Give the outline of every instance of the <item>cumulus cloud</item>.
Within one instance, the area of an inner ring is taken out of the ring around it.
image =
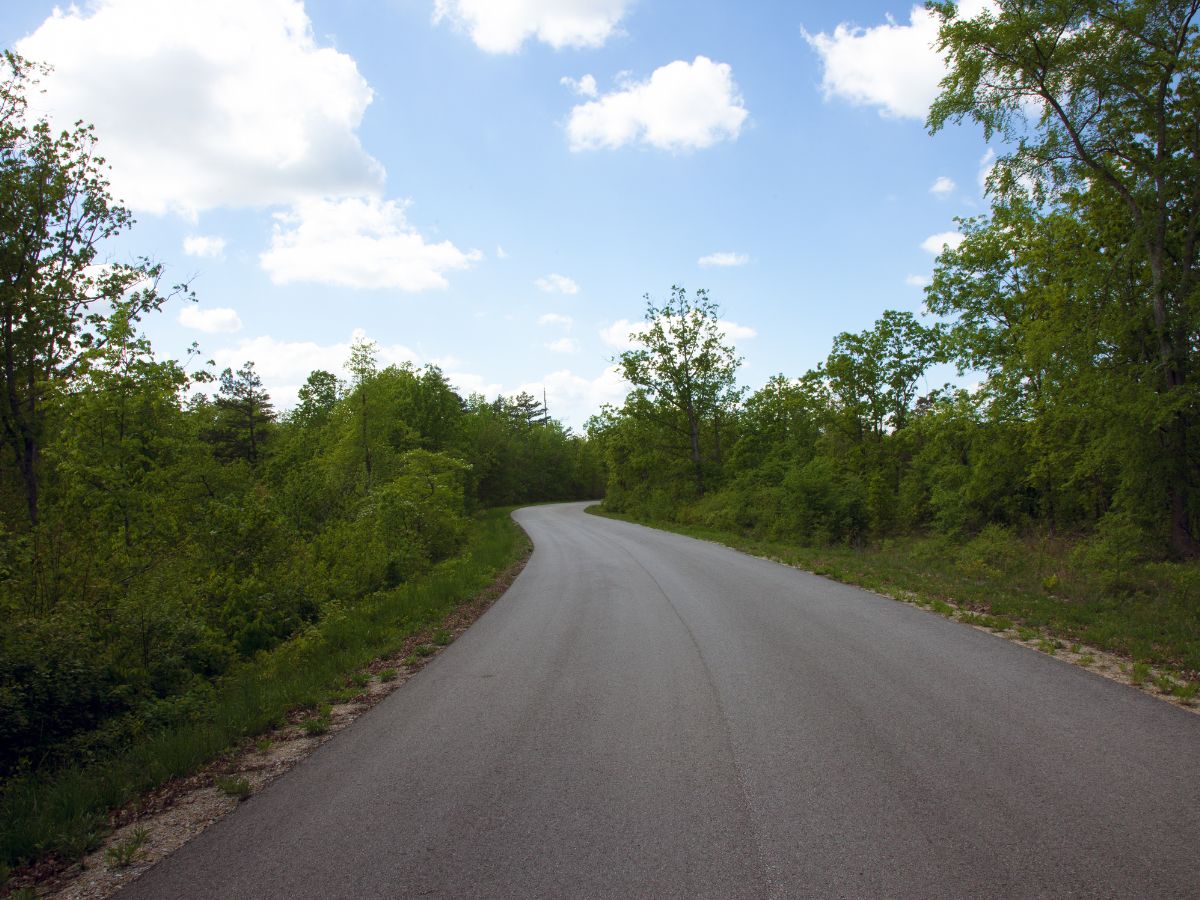
[[[930,187],[930,192],[938,196],[946,196],[952,193],[956,188],[955,182],[950,178],[946,176],[939,176]]]
[[[619,350],[626,350],[637,345],[635,336],[646,331],[649,326],[645,321],[633,322],[627,319],[620,319],[600,330],[599,335],[604,343]],[[757,335],[756,329],[726,320],[718,320],[718,329],[725,340],[732,343],[740,339],[750,339]]]
[[[580,289],[579,285],[571,278],[556,273],[552,273],[546,276],[536,279],[534,283],[542,292],[573,295],[578,293]]]
[[[921,244],[921,248],[932,254],[939,254],[946,248],[957,249],[964,239],[964,235],[956,231],[948,231],[930,235]]]
[[[579,347],[578,341],[569,337],[565,337],[552,341],[546,342],[544,346],[553,352],[560,353],[573,353],[578,351]]]
[[[677,60],[655,70],[647,81],[627,80],[615,91],[573,108],[567,124],[569,143],[573,151],[618,147],[638,142],[669,151],[683,151],[706,148],[721,140],[736,140],[748,114],[728,64],[716,63],[704,56],[697,56],[693,62]]]
[[[447,287],[446,271],[465,269],[483,257],[479,251],[464,252],[448,241],[429,243],[406,221],[403,204],[371,197],[339,200],[302,200],[291,211],[277,214],[269,249],[260,255],[260,264],[275,284],[309,282],[356,288],[389,288],[413,292]]]
[[[550,372],[539,381],[523,383],[511,394],[523,391],[540,398],[544,389],[551,416],[576,429],[582,429],[583,424],[605,404],[621,404],[628,391],[628,387],[616,366],[609,366],[591,380],[565,369]]]
[[[217,257],[222,254],[226,246],[226,240],[221,236],[189,235],[183,239],[183,250],[186,255],[200,257]]]
[[[749,260],[748,254],[729,252],[715,252],[702,257],[698,260],[698,264],[702,267],[736,267],[745,265]]]
[[[543,326],[548,325],[558,325],[569,329],[572,325],[573,321],[571,317],[555,313],[548,313],[541,316],[538,321],[538,324]]]
[[[518,51],[527,39],[534,38],[556,49],[567,47],[600,47],[615,33],[632,0],[435,0],[433,22],[449,21],[466,32],[480,49],[492,53],[513,53]]]
[[[926,276],[914,274],[911,274],[906,277],[905,282],[909,287],[922,288],[928,286],[931,280]]]
[[[213,358],[218,368],[236,368],[251,360],[273,400],[279,408],[285,409],[295,405],[298,391],[313,370],[322,369],[333,373],[344,380],[350,378],[345,366],[353,340],[367,335],[357,328],[346,340],[323,344],[310,341],[285,341],[266,335],[244,340],[213,352]],[[428,362],[441,366],[448,381],[463,397],[472,392],[494,397],[502,393],[502,385],[489,381],[479,374],[454,370],[460,361],[450,357],[425,359],[408,347],[400,344],[379,344],[376,357],[383,366],[407,363],[422,365]]]
[[[185,307],[179,312],[178,320],[183,326],[207,333],[230,333],[238,331],[243,327],[242,322],[236,311],[232,308],[218,307],[206,309],[196,306],[190,305]]]
[[[892,117],[924,120],[946,72],[945,62],[935,48],[939,20],[936,14],[920,5],[913,5],[906,25],[889,18],[885,23],[866,28],[847,23],[837,25],[832,34],[804,32],[804,37],[820,58],[823,68],[822,89],[826,99],[839,98],[855,104],[879,107],[881,114]],[[971,19],[992,6],[991,0],[963,0],[959,5],[959,16]]]
[[[577,80],[566,76],[560,79],[560,83],[569,88],[575,93],[579,95],[594,98],[598,96],[598,90],[595,78],[590,74],[586,74]]]
[[[156,213],[175,211],[190,217],[216,206],[254,206],[291,203],[299,196],[347,196],[379,191],[384,168],[361,147],[356,131],[373,93],[350,56],[316,43],[302,0],[172,0],[95,0],[85,7],[58,9],[15,48],[24,56],[54,65],[36,108],[62,126],[81,118],[96,125],[102,154],[110,161],[113,193],[131,208]]]

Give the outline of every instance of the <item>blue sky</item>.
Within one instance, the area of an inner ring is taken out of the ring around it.
[[[984,211],[980,181],[988,150],[977,127],[952,127],[931,137],[922,122],[940,71],[929,15],[904,4],[597,0],[99,0],[61,8],[30,0],[0,7],[3,45],[56,66],[40,102],[51,117],[95,121],[117,193],[134,209],[139,224],[110,254],[148,254],[166,265],[168,281],[190,280],[200,303],[171,305],[145,327],[161,354],[177,356],[193,341],[221,367],[253,358],[278,404],[287,407],[311,368],[337,369],[358,331],[379,342],[383,360],[439,363],[462,392],[547,391],[551,411],[575,426],[623,393],[610,361],[644,308],[643,294],[664,298],[672,284],[710,290],[743,357],[743,381],[756,387],[776,372],[797,376],[825,358],[835,333],[865,329],[887,308],[921,311],[921,281],[956,217]]]

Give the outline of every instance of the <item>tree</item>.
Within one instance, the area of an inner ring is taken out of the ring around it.
[[[268,393],[263,389],[261,380],[255,371],[253,362],[248,361],[234,373],[229,367],[223,371],[219,380],[220,386],[216,401],[216,421],[210,437],[217,446],[219,455],[226,460],[243,459],[253,465],[257,463],[275,417],[274,408]]]
[[[630,335],[641,346],[621,353],[618,360],[624,378],[635,387],[628,407],[680,438],[690,460],[697,494],[705,492],[705,431],[712,433],[712,458],[720,459],[720,427],[743,393],[736,385],[736,373],[741,361],[733,347],[725,343],[719,321],[719,307],[700,289],[691,300],[684,289],[673,285],[669,299],[657,307],[646,294],[645,326]]]
[[[917,383],[928,367],[936,359],[939,342],[936,330],[922,327],[911,313],[887,310],[871,329],[858,334],[842,333],[836,336],[825,370],[835,394],[841,399],[844,409],[877,441],[883,437],[885,425],[895,429],[903,428],[916,393]]]
[[[931,3],[942,19],[938,45],[948,58],[949,70],[928,121],[935,132],[947,122],[970,118],[982,124],[988,137],[997,133],[1014,143],[1016,149],[999,160],[990,185],[1003,196],[1030,187],[1036,199],[1124,220],[1123,230],[1142,270],[1144,309],[1154,350],[1159,402],[1144,418],[1159,434],[1171,545],[1183,557],[1200,555],[1200,479],[1193,459],[1197,413],[1194,372],[1200,339],[1200,71],[1199,0],[1079,0],[1032,3],[1027,0],[1002,0],[973,19],[960,20],[954,2]]]
[[[359,425],[359,435],[364,467],[366,492],[370,491],[373,472],[373,464],[369,432],[368,399],[368,386],[377,376],[377,342],[360,336],[355,338],[347,364],[352,376],[353,393],[357,398]]]
[[[299,388],[297,406],[291,416],[291,420],[304,427],[308,427],[324,423],[337,402],[341,386],[339,380],[334,374],[324,370],[314,370],[308,377],[305,384]]]
[[[112,201],[93,129],[80,123],[56,134],[46,120],[27,122],[27,93],[46,71],[7,51],[3,60],[8,72],[0,87],[0,390],[0,434],[20,476],[30,526],[39,524],[40,461],[48,405],[86,367],[87,361],[106,342],[102,328],[106,309],[119,302],[131,323],[165,301],[155,290],[161,269],[147,262],[96,264],[100,246],[132,225],[131,213]]]

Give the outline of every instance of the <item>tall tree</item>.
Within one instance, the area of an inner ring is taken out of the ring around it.
[[[719,321],[719,307],[702,288],[690,299],[683,287],[673,286],[669,298],[658,306],[646,295],[645,326],[630,335],[639,346],[621,353],[618,360],[624,378],[635,387],[629,407],[681,438],[691,463],[697,494],[705,493],[704,431],[712,433],[714,454],[718,454],[720,424],[742,396],[736,384],[736,373],[741,361],[733,347],[726,343]]]
[[[226,459],[243,459],[253,465],[258,462],[270,430],[275,420],[273,404],[254,368],[254,363],[248,361],[235,373],[227,367],[219,378],[220,385],[216,401],[216,421],[211,438],[219,449],[219,455]]]
[[[352,377],[352,392],[356,397],[357,414],[359,421],[359,436],[365,475],[365,488],[369,492],[372,484],[373,466],[369,428],[369,406],[368,397],[371,382],[376,378],[378,372],[377,361],[377,345],[375,341],[362,337],[357,337],[353,343],[347,365]]]
[[[1003,195],[1029,187],[1040,200],[1125,218],[1125,232],[1143,270],[1145,310],[1155,353],[1160,402],[1145,418],[1159,434],[1171,544],[1178,555],[1200,555],[1200,474],[1194,461],[1197,419],[1194,373],[1200,340],[1200,76],[1200,0],[1002,0],[973,19],[958,19],[956,4],[945,0],[931,4],[942,20],[938,43],[949,61],[949,72],[929,116],[932,131],[967,117],[1011,141],[1016,149],[999,160],[990,184]]]
[[[155,289],[161,269],[146,262],[95,265],[100,246],[132,225],[130,213],[112,201],[92,127],[80,124],[57,134],[46,120],[28,122],[27,94],[46,71],[7,51],[2,62],[7,71],[0,88],[0,390],[0,436],[13,458],[22,483],[29,524],[39,523],[40,462],[48,403],[85,367],[88,357],[104,344],[102,325],[107,307],[120,302],[131,322],[164,302]]]

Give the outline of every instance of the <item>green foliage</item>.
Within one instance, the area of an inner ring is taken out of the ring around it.
[[[149,829],[145,827],[136,827],[131,832],[129,837],[107,849],[105,853],[105,861],[110,869],[118,869],[127,867],[137,860],[143,853],[150,836]]]
[[[50,851],[74,859],[98,845],[109,810],[175,776],[192,772],[234,743],[278,724],[288,711],[308,705],[374,659],[395,651],[409,635],[439,621],[454,605],[475,595],[527,547],[527,541],[503,509],[474,520],[464,556],[435,566],[424,579],[364,597],[356,603],[329,611],[320,621],[272,649],[235,664],[210,688],[211,698],[196,714],[162,720],[156,727],[144,729],[139,740],[92,762],[78,758],[54,770],[46,767],[9,779],[0,798],[0,861],[13,866]]]
[[[227,775],[225,776],[216,776],[213,783],[222,793],[239,801],[247,800],[251,793],[251,786],[247,777]]]

